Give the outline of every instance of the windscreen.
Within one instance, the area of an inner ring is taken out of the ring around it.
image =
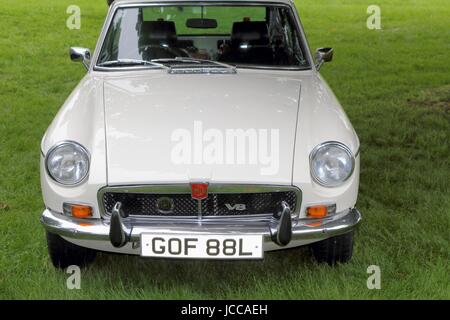
[[[297,24],[290,7],[285,6],[267,5],[238,6],[234,5],[168,5],[160,6],[126,7],[117,9],[108,30],[96,66],[109,67],[126,67],[132,65],[146,65],[155,62],[167,64],[177,64],[186,61],[199,60],[222,63],[239,67],[290,67],[305,68],[309,67]]]

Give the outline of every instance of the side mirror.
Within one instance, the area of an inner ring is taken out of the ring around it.
[[[317,59],[316,69],[319,70],[323,64],[323,63],[332,61],[333,57],[333,48],[318,48],[316,51],[316,61]]]
[[[86,69],[89,69],[90,62],[91,56],[90,50],[86,48],[75,47],[71,47],[73,48],[70,48],[70,57],[72,61],[77,62],[82,62]]]

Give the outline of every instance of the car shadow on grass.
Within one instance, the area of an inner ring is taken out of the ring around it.
[[[104,289],[114,291],[115,286],[126,287],[132,291],[138,289],[142,291],[155,293],[162,292],[183,292],[197,293],[201,296],[209,295],[213,297],[227,297],[227,292],[236,292],[236,289],[249,292],[257,288],[266,281],[276,284],[287,281],[300,272],[313,268],[315,263],[310,256],[308,246],[271,252],[266,252],[263,260],[243,260],[239,261],[215,260],[181,260],[144,258],[136,256],[100,253],[92,266],[85,271],[85,275],[95,274],[96,281],[101,281]]]

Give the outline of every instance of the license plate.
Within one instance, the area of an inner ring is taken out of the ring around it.
[[[195,235],[149,234],[141,234],[141,255],[147,257],[182,258],[217,259],[263,259],[263,239],[261,235]]]

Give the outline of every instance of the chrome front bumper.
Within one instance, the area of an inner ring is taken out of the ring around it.
[[[123,222],[128,234],[128,241],[135,248],[139,248],[141,233],[187,234],[245,234],[262,235],[264,239],[264,251],[273,250],[283,248],[273,242],[273,236],[274,228],[269,221],[229,220],[193,222],[188,223],[181,221],[158,221],[147,219],[140,219],[126,218]],[[300,219],[292,222],[292,235],[290,243],[285,247],[292,247],[318,241],[351,231],[361,221],[361,214],[357,209],[353,208],[323,219]],[[46,209],[42,214],[41,221],[47,231],[82,243],[86,240],[91,241],[100,241],[110,243],[110,220],[102,219],[74,219]]]

